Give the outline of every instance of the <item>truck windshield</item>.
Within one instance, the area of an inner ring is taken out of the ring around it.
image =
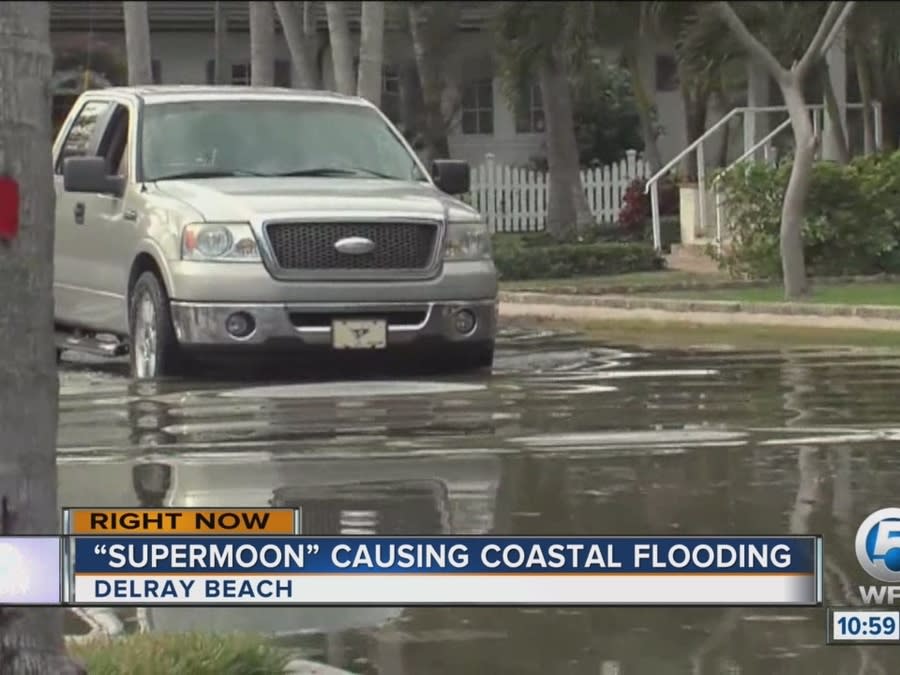
[[[263,100],[209,100],[150,104],[144,108],[142,130],[142,164],[144,181],[183,177],[248,176],[343,176],[355,178],[381,178],[416,181],[425,179],[412,156],[380,116],[367,107],[324,102]]]

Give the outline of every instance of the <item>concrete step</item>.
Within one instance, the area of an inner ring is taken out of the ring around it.
[[[707,242],[698,242],[690,244],[672,244],[671,252],[666,258],[666,262],[669,269],[698,273],[707,273],[712,274],[720,272],[717,262],[707,254]]]

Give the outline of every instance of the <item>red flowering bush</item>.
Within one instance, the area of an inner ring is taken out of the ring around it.
[[[643,178],[636,178],[630,184],[625,192],[618,218],[619,225],[629,236],[641,237],[651,219],[651,205],[650,194],[645,194],[646,182]],[[661,217],[678,214],[678,194],[675,184],[670,179],[662,179],[659,184],[659,204]]]

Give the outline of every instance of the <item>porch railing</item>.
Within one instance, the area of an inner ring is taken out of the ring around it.
[[[763,138],[751,145],[747,130],[752,128],[752,117],[761,113],[787,113],[787,106],[755,106],[753,107],[738,107],[731,110],[648,179],[645,186],[645,193],[649,192],[651,199],[651,210],[653,241],[656,250],[661,251],[661,237],[659,199],[659,181],[686,157],[692,153],[696,154],[698,197],[698,210],[700,231],[707,232],[706,168],[706,159],[704,153],[704,143],[715,134],[727,129],[727,125],[736,117],[743,117],[745,132],[745,152],[729,165],[728,169],[756,154],[762,147],[764,156],[768,162],[772,140],[790,126],[790,120],[785,120]],[[883,146],[882,109],[879,102],[872,102],[875,150],[880,151]],[[812,104],[807,106],[807,110],[811,113],[814,132],[818,133],[823,126],[824,104]],[[722,236],[721,208],[718,192],[715,194],[716,210],[716,244],[721,246]],[[863,103],[849,103],[844,106],[848,110],[863,110]]]

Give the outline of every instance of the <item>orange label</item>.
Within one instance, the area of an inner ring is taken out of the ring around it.
[[[259,510],[237,509],[69,509],[70,533],[84,535],[218,535],[243,535],[254,534],[287,535],[295,534],[295,518],[293,509],[271,509]]]

